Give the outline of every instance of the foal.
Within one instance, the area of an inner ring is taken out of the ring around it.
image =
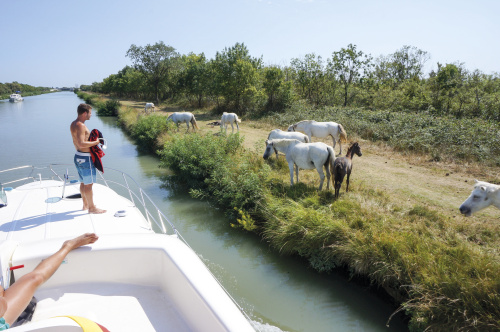
[[[345,175],[347,175],[346,186],[346,192],[348,192],[349,180],[352,168],[352,159],[355,153],[360,157],[362,156],[361,149],[357,141],[349,147],[345,157],[339,157],[335,159],[334,166],[334,178],[335,198],[338,198],[341,186]]]

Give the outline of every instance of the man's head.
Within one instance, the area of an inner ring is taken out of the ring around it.
[[[91,111],[92,107],[90,105],[83,103],[81,103],[78,107],[77,109],[78,115],[82,115],[83,114]]]

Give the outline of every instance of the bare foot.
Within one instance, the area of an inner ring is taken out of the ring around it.
[[[75,249],[84,245],[90,244],[95,242],[98,240],[98,236],[94,233],[85,233],[71,240],[65,241],[62,247],[67,246],[71,250]]]
[[[82,211],[88,210],[88,207],[84,206],[83,205]]]
[[[92,209],[89,209],[89,214],[101,214],[106,212],[107,211],[102,209],[96,208]]]

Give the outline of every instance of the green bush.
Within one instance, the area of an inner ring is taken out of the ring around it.
[[[154,152],[159,148],[157,140],[160,134],[161,134],[167,130],[167,126],[166,117],[159,115],[151,115],[149,116],[141,116],[134,125],[131,126],[130,131],[132,137],[136,142],[140,150]]]
[[[118,111],[121,105],[119,101],[115,99],[111,99],[103,102],[98,102],[96,106],[99,115],[102,116],[116,116],[118,115]]]

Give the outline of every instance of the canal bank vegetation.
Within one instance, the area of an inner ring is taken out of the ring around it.
[[[19,90],[23,97],[37,95],[51,92],[49,87],[36,87],[26,84],[15,82],[10,83],[0,83],[0,100],[4,99],[8,99],[11,94],[17,93]]]
[[[425,78],[421,68],[428,59],[427,52],[406,46],[392,54],[375,60],[352,45],[335,52],[326,62],[313,54],[292,61],[288,67],[264,66],[261,59],[251,57],[243,43],[219,52],[211,61],[200,55],[179,55],[170,47],[161,43],[144,47],[131,47],[128,54],[136,64],[84,89],[116,98],[156,102],[159,112],[146,116],[140,107],[120,106],[118,113],[119,122],[136,141],[139,147],[157,153],[163,166],[172,170],[177,181],[186,185],[192,196],[207,200],[226,213],[233,226],[258,234],[279,252],[303,258],[318,272],[347,271],[353,277],[385,290],[408,316],[410,330],[456,331],[496,331],[500,328],[500,224],[494,218],[476,223],[425,202],[448,197],[424,197],[410,200],[374,186],[370,181],[351,181],[352,190],[335,201],[332,191],[316,191],[317,173],[301,172],[301,182],[291,187],[287,165],[283,158],[262,160],[262,144],[253,148],[244,143],[250,138],[237,135],[216,135],[205,128],[193,135],[166,124],[165,117],[169,105],[195,108],[194,113],[217,119],[221,111],[228,110],[243,114],[243,122],[263,123],[270,127],[285,128],[293,122],[308,119],[341,122],[351,138],[388,146],[387,157],[397,154],[424,161],[430,176],[433,163],[455,163],[457,169],[470,164],[490,182],[499,183],[498,175],[500,140],[500,80],[497,74],[487,75],[477,70],[469,71],[460,63],[440,65]],[[157,62],[163,70],[158,86],[153,79],[155,71],[138,55],[154,50],[165,51]],[[403,177],[396,175],[389,179],[395,188]],[[416,195],[426,196],[425,190]],[[380,167],[380,176],[386,171]]]

